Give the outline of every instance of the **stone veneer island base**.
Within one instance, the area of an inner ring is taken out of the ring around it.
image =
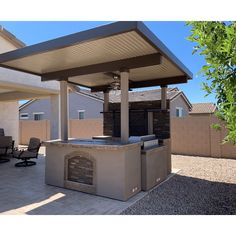
[[[141,191],[141,150],[139,142],[127,144],[123,145],[116,141],[106,140],[86,140],[72,139],[74,140],[62,141],[57,140],[45,142],[46,150],[46,161],[45,180],[46,184],[52,185],[98,195],[115,199],[125,201],[136,194]]]

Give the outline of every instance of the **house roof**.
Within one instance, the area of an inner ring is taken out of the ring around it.
[[[129,92],[129,102],[148,101],[149,101],[161,100],[161,89],[151,89],[153,90],[149,90],[135,91]],[[182,91],[175,87],[176,88],[167,88],[167,100],[173,101],[172,100],[179,96],[182,96],[185,101],[191,109],[192,106],[190,102],[187,98]],[[89,90],[81,89],[79,93],[86,94],[84,95],[90,96],[103,101],[104,97],[102,92],[91,93]],[[110,91],[109,96],[109,102],[114,103],[119,103],[120,101],[120,90],[116,90],[118,91]]]
[[[155,89],[151,90],[135,91],[129,92],[129,102],[148,101],[161,100],[161,89]],[[117,103],[120,102],[120,95],[121,91],[119,89],[118,91],[114,91],[110,92],[109,97],[109,101],[113,103]],[[178,94],[181,92],[176,88],[168,88],[167,91],[167,99],[170,100]]]
[[[216,106],[214,103],[194,103],[196,104],[192,104],[192,110],[188,113],[191,114],[211,114],[215,112],[217,107]]]
[[[5,39],[9,41],[15,46],[18,48],[21,48],[26,46],[25,43],[20,40],[14,35],[8,31],[2,26],[0,24],[0,35],[5,38]]]
[[[34,74],[41,76],[42,81],[66,79],[70,82],[86,87],[90,88],[94,91],[103,91],[109,88],[114,80],[114,76],[120,76],[120,71],[125,68],[130,70],[129,78],[130,88],[135,88],[157,86],[171,84],[185,83],[192,78],[192,74],[180,60],[141,22],[117,22],[106,25],[73,34],[8,52],[0,55],[0,66]]]
[[[30,100],[29,100],[19,106],[19,110],[20,110],[26,107],[38,99],[32,99]]]

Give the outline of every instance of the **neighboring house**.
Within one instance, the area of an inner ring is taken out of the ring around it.
[[[69,92],[69,119],[85,119],[98,118],[102,118],[102,114],[100,113],[103,109],[103,98],[99,98],[98,96],[84,92]],[[20,106],[19,111],[20,109],[20,119],[23,120],[46,120],[44,119],[50,120],[51,112],[51,106],[50,99],[35,99],[28,102]]]
[[[194,103],[196,104],[192,104],[192,108],[190,112],[189,111],[189,115],[193,116],[200,115],[209,115],[214,114],[217,109],[216,105],[213,103]]]
[[[83,119],[102,118],[103,116],[101,112],[103,111],[103,93],[91,93],[87,90],[81,89],[81,92],[71,92],[69,95],[69,119]],[[50,120],[51,105],[49,99],[42,99],[38,100],[32,100],[20,106],[19,110],[20,112],[20,120],[41,120],[46,119]],[[167,93],[167,104],[171,103],[170,104],[170,112],[171,116],[176,116],[178,117],[187,116],[191,108],[191,104],[186,97],[182,91],[180,91],[176,88],[168,88]],[[161,101],[161,89],[152,89],[154,90],[149,90],[130,92],[129,95],[129,102],[142,101]],[[120,96],[120,91],[114,91],[109,93],[109,99],[110,103],[115,103],[119,102]]]
[[[173,117],[180,117],[187,116],[192,107],[191,104],[187,98],[184,93],[177,88],[168,88],[167,91],[167,105],[170,110],[170,116]],[[131,92],[129,94],[129,102],[135,102],[156,101],[161,101],[161,89],[153,89],[151,90],[146,90]],[[110,96],[110,102],[113,103],[119,103],[120,101],[120,91],[116,91],[118,92],[113,92]]]

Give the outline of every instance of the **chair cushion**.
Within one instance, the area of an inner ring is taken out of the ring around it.
[[[39,147],[40,147],[40,139],[36,138],[30,138],[29,147],[28,145],[28,150],[31,151],[32,149],[33,152],[37,152]]]
[[[0,148],[2,148],[11,147],[12,145],[12,137],[10,136],[0,136]]]
[[[18,150],[17,151],[13,151],[13,157],[21,159],[22,158],[35,158],[37,157],[37,153],[26,150],[25,152],[24,150],[22,154],[22,151]]]

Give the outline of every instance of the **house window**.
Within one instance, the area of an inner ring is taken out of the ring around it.
[[[85,111],[86,110],[78,110],[78,119],[81,119],[79,120],[84,119],[85,115],[84,117]]]
[[[176,107],[176,117],[183,117],[183,108],[181,107]]]
[[[34,117],[34,120],[43,120],[43,118],[44,112],[36,112],[38,113],[33,113]]]
[[[29,117],[28,113],[20,113],[20,119],[23,120],[29,119]]]

